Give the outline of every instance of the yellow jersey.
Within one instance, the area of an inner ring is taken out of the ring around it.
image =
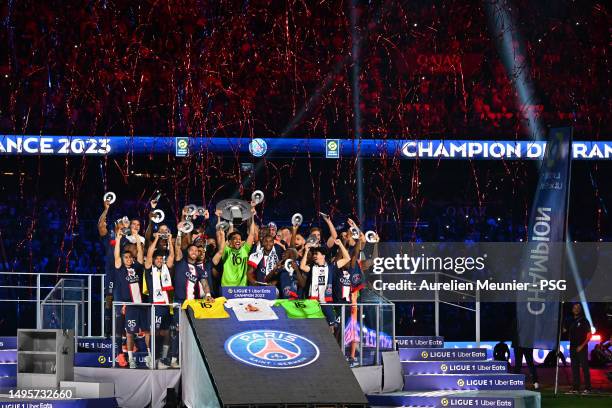
[[[229,318],[229,315],[224,306],[226,301],[224,297],[214,298],[214,302],[207,302],[203,299],[199,299],[185,300],[182,305],[182,309],[187,309],[187,307],[191,307],[195,318],[198,319],[225,318]]]

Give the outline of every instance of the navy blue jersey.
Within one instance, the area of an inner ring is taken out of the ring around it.
[[[213,289],[216,287],[212,273],[213,264],[211,259],[207,259],[204,263],[199,263],[195,265],[202,269],[203,273],[203,277],[207,282],[211,291],[211,293],[215,298],[217,291]],[[202,296],[204,295],[206,294],[202,294]]]
[[[185,259],[183,259],[175,265],[175,272],[173,281],[174,291],[174,303],[182,303],[188,299],[195,299],[202,298],[205,294],[201,293],[200,280],[205,278],[205,274],[202,268],[190,263]]]
[[[351,293],[359,291],[364,287],[363,278],[363,274],[358,263],[356,263],[354,267],[350,267],[350,263],[343,268],[337,270],[334,282],[334,301],[339,302],[351,302]]]
[[[108,233],[104,236],[100,237],[105,253],[104,254],[104,264],[105,282],[104,281],[105,288],[105,294],[115,296],[114,287],[114,274],[115,270],[114,263],[114,242],[115,242],[113,233]]]
[[[350,302],[351,284],[350,276],[350,272],[346,267],[341,269],[337,269],[335,273],[333,289],[333,294],[334,302],[342,303],[346,302]]]
[[[114,273],[114,277],[113,300],[123,302],[127,302],[142,303],[147,301],[147,298],[142,294],[144,266],[136,262],[135,261],[130,268],[126,268],[124,265],[119,268],[115,268]]]
[[[334,279],[337,275],[337,267],[335,263],[327,263],[321,266],[315,265],[311,265],[310,274],[309,293],[307,294],[307,298],[320,301],[322,303],[329,303],[333,301],[333,293]]]
[[[298,299],[300,296],[300,292],[298,288],[297,280],[296,276],[297,272],[289,273],[285,268],[281,268],[279,273],[280,295],[281,299]]]
[[[248,259],[248,265],[254,268],[256,281],[261,282],[265,282],[266,275],[270,274],[276,265],[282,258],[284,251],[280,245],[275,244],[268,255],[265,255],[262,247],[259,251],[251,253]]]

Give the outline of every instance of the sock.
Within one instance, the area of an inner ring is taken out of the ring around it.
[[[162,350],[162,358],[167,358],[168,352],[170,347],[168,346],[170,345],[163,345]]]
[[[147,352],[150,357],[151,354],[150,347],[147,347]]]
[[[128,358],[129,360],[133,360],[133,351],[129,351],[127,352],[128,354]]]

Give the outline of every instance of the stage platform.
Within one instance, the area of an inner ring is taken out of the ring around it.
[[[273,307],[279,320],[238,321],[233,314],[227,319],[195,319],[190,309],[183,321],[189,321],[191,334],[181,330],[182,341],[183,401],[188,407],[273,406],[298,405],[303,406],[320,406],[367,407],[367,400],[324,319],[288,319],[283,308]]]

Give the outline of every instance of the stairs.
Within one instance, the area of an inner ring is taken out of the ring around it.
[[[404,379],[403,391],[381,394],[367,395],[371,406],[388,407],[416,407],[441,408],[470,406],[477,407],[497,407],[540,408],[540,393],[525,390],[525,376],[521,374],[512,374],[508,372],[508,363],[489,360],[488,350],[483,348],[444,348],[443,338],[436,336],[419,336],[417,337],[399,337],[397,341]]]

